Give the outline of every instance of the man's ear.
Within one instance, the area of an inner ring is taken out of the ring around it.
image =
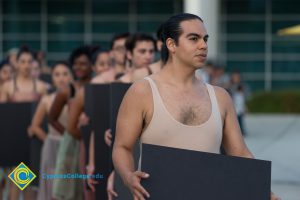
[[[174,53],[176,48],[175,41],[173,39],[169,38],[166,40],[166,45],[168,49],[169,49],[171,53]]]

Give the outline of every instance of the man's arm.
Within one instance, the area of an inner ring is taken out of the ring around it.
[[[235,109],[231,98],[229,94],[222,88],[218,87],[214,87],[215,89],[218,100],[221,113],[224,112],[224,118],[223,135],[223,139],[222,143],[226,152],[226,154],[234,156],[245,157],[250,158],[254,158],[252,154],[247,147],[242,136],[240,127],[239,126]]]
[[[247,147],[242,136],[240,127],[239,126],[235,109],[231,98],[227,92],[223,89],[218,87],[214,87],[218,98],[219,102],[221,102],[221,108],[224,109],[225,114],[224,115],[223,140],[222,142],[225,150],[226,154],[230,155],[235,156],[250,158],[254,158],[254,157]],[[280,198],[276,196],[272,191],[271,193],[271,200],[280,200]]]
[[[141,178],[147,178],[149,175],[143,172],[136,172],[134,167],[133,150],[135,144],[142,131],[144,118],[145,114],[145,100],[147,96],[147,91],[149,91],[149,87],[148,83],[144,80],[135,83],[131,86],[125,95],[121,104],[117,118],[116,135],[115,141],[113,149],[113,160],[115,168],[122,178],[125,184],[129,187],[135,199],[144,199],[144,196],[150,196],[147,192],[140,184]]]

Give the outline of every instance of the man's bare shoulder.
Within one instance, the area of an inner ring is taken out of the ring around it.
[[[127,92],[128,93],[131,95],[133,95],[139,97],[146,97],[150,94],[149,93],[151,94],[151,88],[148,81],[144,79],[140,79],[142,80],[135,81],[130,87]]]
[[[148,111],[152,104],[152,99],[151,88],[147,80],[142,79],[137,81],[132,84],[126,93],[123,99],[122,104],[122,110],[130,110],[131,113],[136,112],[143,113],[142,115]]]
[[[230,95],[229,94],[224,88],[217,86],[211,86],[213,87],[215,92],[217,96],[218,99],[218,97],[222,99],[222,100],[231,99]]]
[[[220,105],[225,108],[229,105],[232,104],[232,100],[230,95],[229,94],[224,88],[217,86],[212,86],[214,89],[216,96],[217,100],[219,104]]]

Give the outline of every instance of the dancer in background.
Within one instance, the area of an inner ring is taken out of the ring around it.
[[[43,121],[48,114],[57,92],[53,92],[52,94],[46,95],[40,101],[32,121],[31,125],[28,129],[28,133],[30,137],[36,136],[36,137],[44,142],[41,155],[41,157],[39,187],[37,199],[40,200],[52,200],[52,194],[53,180],[49,179],[45,179],[45,175],[55,173],[55,166],[60,142],[61,138],[61,134],[54,129],[49,123],[48,126],[48,134],[46,134],[42,127]],[[55,63],[52,67],[52,81],[57,91],[69,85],[73,80],[72,74],[67,62],[60,61]],[[67,116],[67,106],[64,106],[63,110],[59,118],[60,123],[66,128]]]

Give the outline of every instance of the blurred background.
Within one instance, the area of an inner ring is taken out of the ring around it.
[[[198,15],[204,20],[209,36],[209,51],[207,67],[199,72],[199,76],[208,76],[210,82],[223,87],[230,91],[233,81],[243,82],[242,92],[245,97],[244,115],[245,113],[245,140],[257,158],[273,161],[272,176],[273,191],[285,200],[300,200],[300,150],[299,146],[300,136],[299,130],[300,114],[300,0],[294,0],[0,0],[0,57],[2,61],[11,55],[21,46],[25,45],[40,53],[45,66],[51,66],[56,60],[67,59],[71,51],[78,46],[86,44],[98,44],[105,48],[110,48],[110,41],[113,35],[124,32],[145,32],[154,35],[159,25],[173,14],[183,12],[190,12]]]
[[[195,11],[204,19],[210,35],[210,57],[222,62],[228,71],[236,69],[243,73],[243,78],[250,84],[252,89],[269,91],[274,90],[296,88],[300,85],[300,58],[298,53],[300,49],[299,28],[298,35],[286,33],[279,34],[279,30],[300,24],[300,1],[296,0],[216,0],[210,1],[178,0],[0,0],[0,57],[5,56],[13,48],[26,44],[36,51],[41,50],[47,53],[46,58],[48,65],[59,59],[65,59],[73,48],[83,44],[98,43],[109,48],[109,41],[115,33],[128,31],[133,32],[139,31],[154,33],[160,23],[174,13]]]

